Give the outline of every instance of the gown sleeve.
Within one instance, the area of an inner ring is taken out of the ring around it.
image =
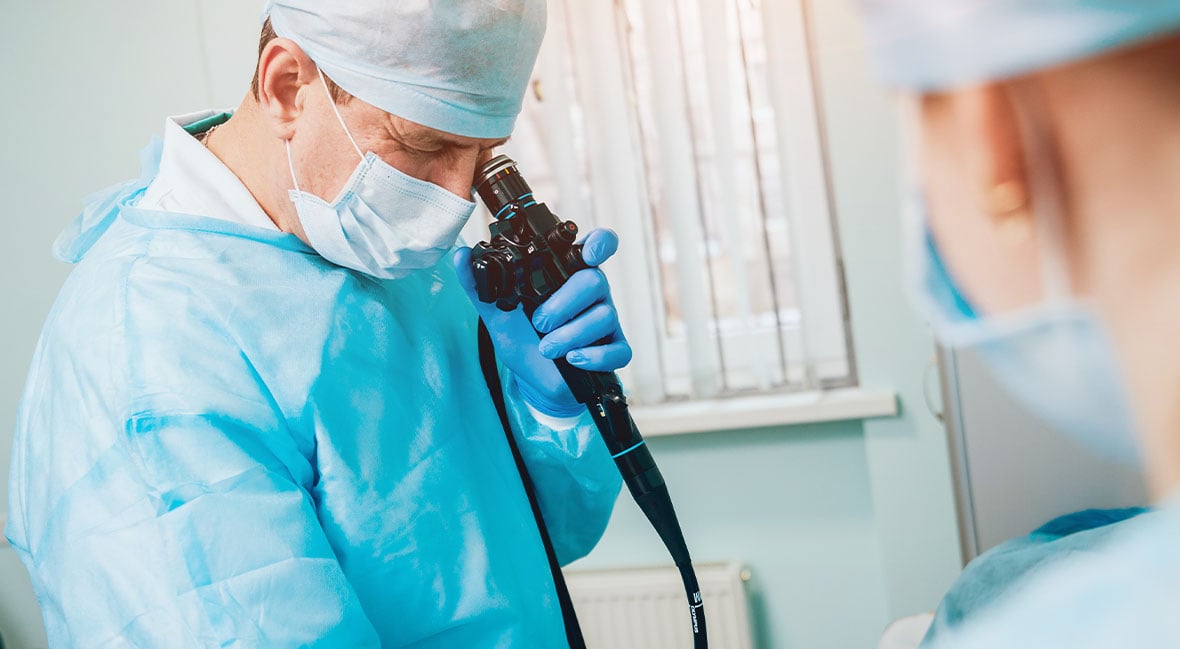
[[[307,488],[313,473],[292,437],[281,429],[267,430],[231,415],[145,412],[128,420],[121,438],[80,483],[60,500],[57,526],[50,524],[37,550],[26,558],[49,601],[42,601],[47,617],[61,614],[56,628],[65,632],[73,647],[227,647],[379,647],[379,641],[320,526]]]
[[[510,371],[501,367],[501,377],[505,392],[510,421],[524,460],[535,486],[542,513],[560,563],[565,565],[585,556],[598,542],[605,530],[621,487],[621,477],[588,412],[560,424],[547,417],[545,423],[534,417],[517,388]]]
[[[177,256],[156,260],[119,256],[81,265],[58,300],[29,380],[17,437],[21,461],[14,464],[12,483],[20,486],[23,546],[18,549],[33,578],[53,646],[83,649],[125,647],[379,647],[379,641],[319,522],[310,490],[317,480],[313,433],[292,430],[268,390],[195,281],[183,281],[188,266]]]

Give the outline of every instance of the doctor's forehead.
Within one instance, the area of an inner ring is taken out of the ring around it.
[[[397,140],[412,147],[427,150],[460,149],[491,149],[502,145],[509,141],[510,137],[496,138],[475,138],[457,135],[429,127],[398,116],[386,113],[386,122],[391,135]]]

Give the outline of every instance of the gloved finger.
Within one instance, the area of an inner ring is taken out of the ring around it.
[[[542,355],[550,359],[556,359],[575,349],[591,346],[598,341],[609,337],[613,340],[620,327],[616,311],[610,304],[599,303],[567,324],[555,330],[541,339],[539,348]]]
[[[470,294],[475,294],[475,281],[471,265],[472,248],[468,247],[460,247],[453,252],[452,261],[461,286]]]
[[[533,326],[542,333],[550,332],[563,325],[596,303],[606,300],[609,295],[609,284],[604,274],[598,269],[586,269],[577,272],[533,313]]]
[[[611,229],[596,228],[588,233],[582,242],[583,248],[582,253],[583,259],[587,265],[594,267],[603,263],[617,252],[619,241],[617,234]]]
[[[590,371],[611,372],[624,367],[631,361],[633,354],[631,347],[625,340],[621,340],[603,345],[579,349],[569,352],[566,356],[566,360],[572,365],[578,368]]]

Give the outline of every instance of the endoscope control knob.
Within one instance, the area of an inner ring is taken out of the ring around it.
[[[497,252],[493,251],[477,257],[473,262],[472,267],[476,291],[479,300],[486,303],[497,302],[502,300],[512,294],[508,289],[507,283],[512,274],[504,259]]]

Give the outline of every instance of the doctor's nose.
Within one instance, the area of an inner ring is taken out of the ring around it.
[[[481,164],[490,158],[490,153],[481,151],[477,152],[457,154],[430,174],[429,181],[466,200],[472,200],[474,177]]]

